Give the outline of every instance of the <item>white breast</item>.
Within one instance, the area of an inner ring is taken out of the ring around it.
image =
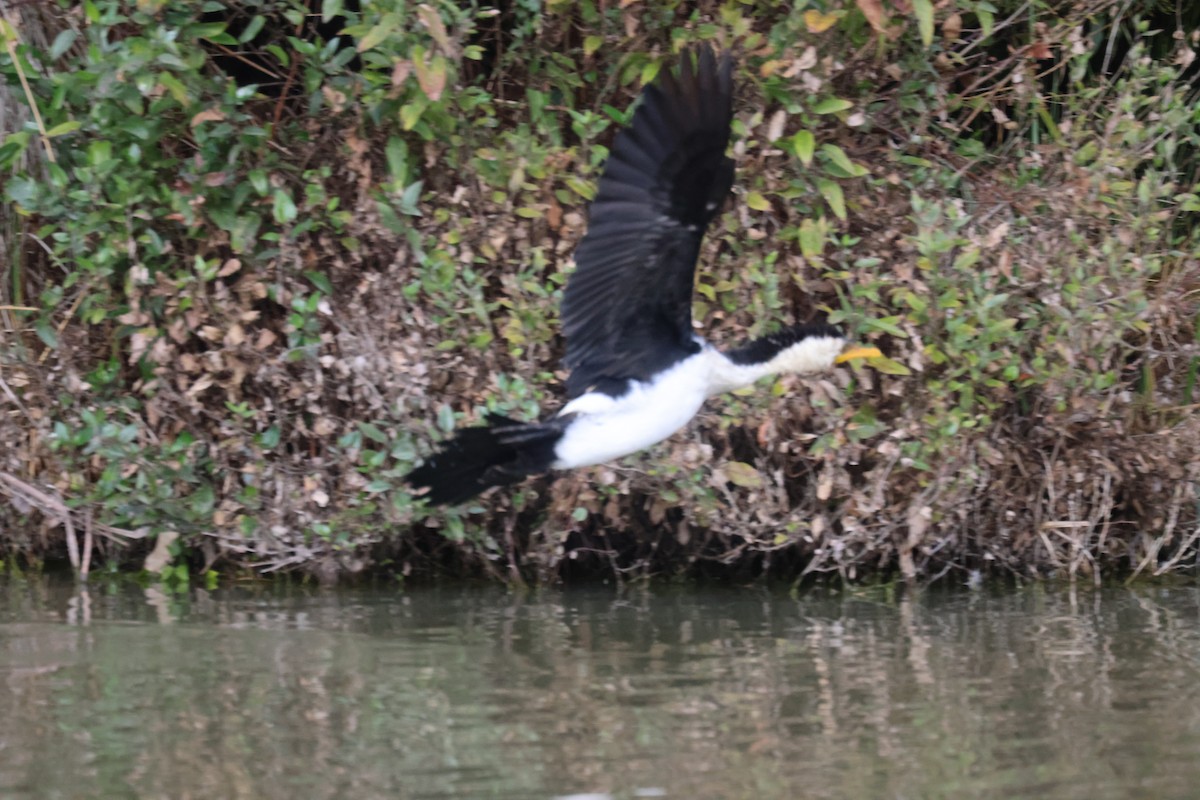
[[[712,349],[707,348],[687,358],[649,382],[636,382],[628,393],[616,399],[600,394],[584,394],[568,404],[561,414],[575,413],[579,415],[567,428],[555,448],[556,460],[552,467],[563,469],[607,462],[648,447],[670,436],[694,417],[708,395],[712,368]]]

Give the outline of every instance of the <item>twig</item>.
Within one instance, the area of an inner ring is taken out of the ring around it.
[[[91,509],[88,509],[85,515],[84,526],[84,545],[79,573],[80,580],[86,582],[90,569],[90,563],[93,550],[93,513]]]
[[[78,575],[80,570],[80,556],[78,543],[71,514],[67,511],[61,517],[65,529],[68,554],[73,571]]]
[[[12,497],[18,497],[47,516],[65,520],[71,517],[75,512],[60,499],[50,495],[43,491],[7,472],[0,472],[0,491]],[[91,527],[95,533],[122,544],[129,540],[145,538],[146,534],[145,530],[130,530],[92,522]]]
[[[0,376],[0,389],[9,399],[25,416],[30,422],[32,428],[33,420],[28,410],[12,390],[2,376]]]
[[[59,324],[56,332],[61,335],[80,305],[85,296],[85,292],[80,292],[70,308]],[[38,364],[43,364],[49,354],[54,348],[47,346],[42,352],[38,359]]]
[[[17,52],[17,41],[19,37],[15,26],[6,19],[3,19],[3,33],[7,51],[18,75],[37,126],[49,162],[56,163],[56,158],[36,101]]]

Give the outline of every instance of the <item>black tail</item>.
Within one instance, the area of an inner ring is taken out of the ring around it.
[[[497,414],[488,414],[487,425],[461,429],[421,466],[407,476],[408,483],[414,490],[429,489],[423,496],[432,505],[452,505],[461,503],[492,487],[514,483],[529,475],[547,471],[555,459],[554,446],[563,434],[563,422],[557,419],[536,423],[522,423]]]

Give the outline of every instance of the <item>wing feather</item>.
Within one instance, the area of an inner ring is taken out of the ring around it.
[[[594,387],[616,391],[630,380],[645,380],[698,349],[692,333],[691,309],[695,266],[702,237],[728,195],[733,180],[733,162],[726,156],[732,113],[732,61],[727,53],[718,59],[707,45],[695,57],[685,52],[677,76],[664,69],[654,83],[646,87],[630,126],[616,137],[589,212],[589,230],[575,252],[576,269],[563,295],[562,324],[567,341],[568,393],[572,398]]]

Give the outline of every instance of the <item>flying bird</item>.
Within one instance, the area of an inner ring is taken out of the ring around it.
[[[694,333],[692,315],[694,274],[702,238],[731,191],[735,163],[726,155],[732,118],[732,59],[727,52],[718,59],[707,45],[696,54],[684,53],[677,77],[664,69],[644,91],[630,126],[616,136],[590,208],[588,230],[575,252],[576,268],[565,289],[561,310],[569,402],[554,416],[537,422],[521,422],[490,412],[484,425],[461,429],[406,479],[431,504],[459,504],[494,486],[507,485],[534,474],[603,463],[649,447],[687,425],[707,398],[750,385],[766,376],[782,373],[808,374],[829,370],[837,363],[881,355],[876,348],[851,346],[839,329],[826,325],[794,325],[724,353]]]

